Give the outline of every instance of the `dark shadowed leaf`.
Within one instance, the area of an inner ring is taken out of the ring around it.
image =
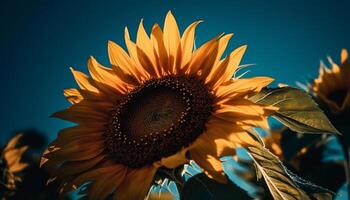
[[[251,199],[244,190],[230,182],[227,184],[222,184],[215,181],[207,177],[203,172],[192,177],[186,182],[184,187],[182,196],[184,200],[230,200],[234,199],[245,200],[249,200]]]
[[[262,91],[251,98],[252,101],[265,105],[273,105],[280,108],[279,109],[274,116],[274,117],[280,121],[285,125],[294,131],[301,133],[339,133],[335,128],[330,122],[327,117],[307,93],[298,89],[290,87],[283,87],[281,88],[272,88],[274,89],[266,88],[262,90]]]
[[[314,184],[299,177],[291,172],[287,169],[285,168],[286,171],[296,184],[308,194],[312,200],[331,200],[335,194],[331,191],[320,186]]]

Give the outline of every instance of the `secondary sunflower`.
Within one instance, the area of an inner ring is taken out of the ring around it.
[[[0,177],[0,199],[6,199],[11,196],[12,196],[16,188],[16,182],[20,181],[21,179],[14,174],[24,169],[27,165],[26,163],[22,163],[21,160],[23,154],[28,148],[29,147],[25,146],[18,148],[16,146],[21,136],[21,133],[10,140],[2,152],[0,159]]]
[[[253,95],[274,80],[267,77],[259,77],[243,79],[231,79],[238,67],[247,46],[242,46],[233,51],[225,58],[221,59],[229,41],[233,34],[221,35],[207,42],[197,49],[193,51],[195,30],[200,21],[195,22],[188,26],[181,37],[174,16],[170,12],[166,15],[163,31],[157,23],[153,27],[149,38],[141,21],[137,34],[136,43],[131,41],[126,27],[125,32],[125,40],[128,54],[118,45],[110,41],[108,45],[108,50],[111,68],[104,67],[92,57],[88,60],[88,67],[91,77],[73,69],[71,69],[80,89],[65,89],[64,94],[73,105],[63,111],[55,113],[55,117],[74,122],[77,126],[61,130],[57,138],[49,147],[43,157],[42,164],[49,168],[53,178],[61,182],[62,192],[78,187],[86,182],[92,182],[87,191],[90,199],[102,199],[114,192],[116,199],[143,199],[149,188],[155,173],[159,167],[174,168],[192,159],[200,165],[208,176],[220,182],[227,182],[219,157],[227,155],[233,155],[235,146],[254,145],[256,141],[244,130],[256,126],[268,127],[266,117],[275,111],[275,107],[259,105],[248,100],[249,96]]]
[[[350,64],[348,60],[348,53],[346,49],[341,50],[341,65],[339,66],[330,59],[330,63],[333,68],[329,69],[321,62],[319,77],[313,81],[312,90],[316,97],[320,98],[333,112],[338,113],[342,112],[350,107]]]

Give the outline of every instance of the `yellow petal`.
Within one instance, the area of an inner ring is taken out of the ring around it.
[[[95,157],[99,155],[104,151],[104,147],[103,140],[101,141],[97,141],[86,143],[72,142],[67,144],[63,146],[58,150],[53,151],[49,151],[42,156],[50,160],[59,161],[72,161],[87,160]]]
[[[341,63],[343,64],[348,62],[348,53],[347,49],[342,49],[341,54]]]
[[[130,36],[127,27],[125,27],[125,42],[130,56],[133,60],[134,63],[135,61],[136,68],[143,68],[141,71],[143,72],[143,80],[148,79],[151,77],[150,75],[143,67],[138,57],[137,45],[130,40]]]
[[[123,179],[127,170],[124,166],[120,165],[111,165],[113,166],[102,167],[83,173],[74,179],[71,183],[72,186],[76,188],[77,188],[83,184],[90,181],[94,182],[102,178],[105,182],[106,180],[106,176],[112,176],[116,173],[120,174],[120,180],[124,180]]]
[[[156,78],[158,73],[157,72],[157,68],[156,64],[153,64],[151,60],[145,53],[142,49],[137,46],[136,47],[137,51],[137,55],[140,63],[143,68],[152,78]]]
[[[71,69],[71,70],[76,81],[80,88],[92,92],[100,94],[101,93],[112,99],[114,99],[120,97],[121,94],[110,86],[93,80],[88,77],[88,76],[81,72],[77,71],[72,68]]]
[[[72,104],[81,102],[83,99],[82,95],[81,95],[77,89],[65,89],[64,91],[64,95],[69,102],[72,103]]]
[[[166,16],[164,24],[164,40],[165,48],[166,48],[170,59],[168,60],[173,60],[173,62],[168,64],[170,64],[170,66],[173,66],[174,64],[174,59],[176,58],[177,48],[179,47],[180,41],[180,35],[176,21],[174,17],[171,12],[172,11],[169,11]]]
[[[192,57],[192,53],[194,45],[195,30],[199,23],[203,22],[201,21],[196,21],[186,28],[186,29],[183,34],[181,39],[182,55],[181,67],[183,67],[190,61]]]
[[[229,140],[229,136],[233,133],[234,128],[233,130],[232,128],[230,132],[224,132],[220,131],[220,128],[214,128],[208,127],[208,128],[199,138],[203,141],[204,141],[207,146],[208,149],[212,149],[216,151],[212,153],[214,156],[219,158],[223,156],[231,156],[235,154],[235,144],[233,143]],[[221,124],[217,124],[218,127]]]
[[[235,153],[234,148],[238,147],[242,147],[255,146],[259,144],[243,127],[236,125],[229,120],[235,120],[231,118],[225,118],[225,120],[221,119],[217,117],[213,116],[207,124],[207,129],[206,133],[207,137],[214,141],[217,147],[217,152],[219,157],[230,155],[234,155]]]
[[[10,168],[20,162],[21,158],[23,154],[28,148],[28,146],[22,146],[24,147],[13,149],[7,150],[3,152],[3,156],[7,163],[7,164]]]
[[[80,88],[86,90],[91,91],[97,93],[101,92],[95,87],[93,80],[91,80],[88,76],[81,72],[77,71],[72,68],[70,68],[76,81]]]
[[[208,146],[203,143],[204,144],[200,144],[194,145],[194,146],[190,151],[190,156],[202,169],[207,176],[221,183],[227,183],[227,179],[224,172],[221,161],[217,158],[205,152],[209,151],[207,150]]]
[[[188,150],[189,149],[185,148],[183,149],[177,153],[171,156],[167,157],[161,159],[161,165],[162,165],[168,168],[172,169],[178,167],[178,166],[188,162],[188,159],[186,158],[186,154]]]
[[[96,61],[96,59],[91,56],[88,61],[88,68],[93,79],[106,85],[108,85],[112,87],[118,91],[116,92],[122,93],[120,94],[125,94],[127,90],[128,84],[126,83],[120,78],[114,74],[112,69],[109,69],[103,66]]]
[[[227,99],[227,97],[233,98],[231,97],[241,96],[249,94],[253,94],[260,91],[263,88],[270,84],[274,79],[273,79],[269,77],[254,77],[252,78],[242,79],[238,79],[230,80],[227,84],[221,85],[219,86],[215,92],[215,94],[218,98],[218,100]]]
[[[152,64],[153,65],[155,66],[156,65],[155,58],[153,50],[154,49],[153,44],[146,32],[143,25],[143,20],[141,20],[139,26],[137,33],[136,45],[142,50],[149,59]]]
[[[210,62],[214,62],[216,57],[218,44],[217,41],[218,37],[215,37],[204,44],[197,49],[193,54],[193,56],[189,64],[189,67],[187,71],[188,74],[196,74],[202,66],[201,65],[206,62],[207,59],[210,59],[209,63]],[[210,53],[215,53],[215,54],[214,58],[210,58],[208,54],[208,53],[211,55]]]
[[[93,200],[98,199],[104,199],[114,192],[121,184],[124,180],[127,170],[119,170],[119,171],[114,169],[113,172],[103,175],[94,181],[88,189],[88,193],[89,199]]]
[[[221,37],[218,42],[219,43],[219,47],[217,57],[217,61],[221,59],[221,57],[226,49],[227,46],[229,42],[233,35],[232,32],[231,34],[227,34]]]
[[[126,74],[132,75],[132,76],[140,82],[143,78],[145,78],[144,72],[136,67],[136,64],[123,49],[122,47],[121,47],[117,44],[111,41],[108,41],[108,52],[110,61],[113,66],[117,66]]]
[[[236,99],[231,99],[224,103],[216,106],[215,114],[230,112],[244,115],[259,116],[266,116],[270,115],[275,112],[275,111],[279,109],[277,107],[260,105],[252,102],[249,100],[244,99],[240,99],[234,100]]]
[[[56,144],[61,142],[59,141],[66,142],[73,141],[79,139],[81,139],[92,136],[95,140],[96,138],[94,137],[100,135],[98,136],[102,137],[105,130],[105,128],[100,126],[86,125],[82,125],[84,126],[78,126],[70,127],[62,129],[58,132],[57,139],[52,143]]]
[[[232,38],[233,34],[226,34],[228,35],[224,35],[218,39],[218,49],[216,55],[212,55],[215,56],[216,56],[214,62],[215,63],[213,63],[205,69],[206,71],[203,76],[204,78],[205,83],[212,81],[211,78],[210,74],[213,74],[217,69],[217,68],[221,66],[219,63],[220,63],[220,60],[227,46],[230,39]]]
[[[11,173],[15,173],[20,171],[29,166],[29,164],[27,163],[17,163],[13,165],[9,168],[9,170]]]
[[[53,117],[59,118],[64,120],[73,122],[79,124],[87,124],[91,123],[99,125],[102,125],[108,123],[109,119],[109,114],[108,116],[109,111],[113,108],[113,104],[111,104],[108,102],[93,102],[83,101],[77,104],[74,104],[65,110],[54,113],[52,116]]]
[[[210,79],[211,80],[207,83],[214,89],[218,86],[222,84],[222,83],[231,79],[234,73],[237,69],[242,58],[247,47],[248,46],[244,45],[236,49],[225,59],[223,61],[218,63],[218,67],[215,67],[215,70],[209,75]]]
[[[98,93],[91,92],[87,90],[78,89],[72,88],[69,89],[65,89],[64,91],[64,95],[69,102],[73,104],[75,104],[79,103],[83,100],[96,101],[101,101],[112,100],[114,103],[117,98],[113,99],[107,98],[104,96]],[[119,98],[121,97],[117,97]]]
[[[169,73],[171,69],[170,68],[168,56],[167,51],[165,47],[163,37],[163,33],[159,25],[157,24],[155,24],[152,29],[151,35],[151,39],[154,45],[157,56],[158,62],[159,63],[158,66],[159,66],[158,71],[157,69],[159,75],[165,75],[164,71],[165,72]]]
[[[24,134],[18,134],[10,140],[7,144],[4,150],[5,153],[7,150],[15,148],[19,140],[23,135]]]
[[[97,164],[101,162],[104,157],[103,155],[100,155],[90,159],[86,160],[78,161],[64,162],[61,166],[60,164],[58,168],[56,174],[60,179],[76,175],[86,171],[89,170],[97,165]]]
[[[147,193],[150,188],[153,178],[156,172],[157,168],[150,166],[141,168],[137,169],[128,169],[126,176],[124,180],[120,186],[118,187],[115,195],[115,199],[118,200],[143,200],[145,197]]]
[[[240,109],[232,108],[226,108],[221,111],[215,113],[214,116],[226,121],[237,124],[237,125],[255,127],[261,127],[267,129],[269,128],[267,118],[271,113],[275,112],[275,108],[269,108],[262,110],[260,108],[253,106],[252,107],[248,106],[247,107],[243,106],[242,105]],[[264,114],[258,114],[262,112],[264,112]]]
[[[216,59],[218,52],[218,42],[215,42],[213,46],[209,49],[208,49],[206,53],[202,55],[202,59],[199,59],[199,62],[195,63],[192,64],[194,65],[190,65],[190,66],[191,71],[194,67],[194,70],[199,70],[200,79],[204,81],[206,80],[208,76],[211,72],[213,68],[215,61],[216,63]],[[193,58],[194,59],[196,59],[196,51]],[[196,64],[199,67],[195,67]]]

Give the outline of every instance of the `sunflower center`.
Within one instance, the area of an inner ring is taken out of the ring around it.
[[[334,102],[340,107],[342,106],[345,99],[347,95],[347,91],[346,89],[342,89],[342,90],[335,91],[329,94],[328,97],[330,100]]]
[[[133,168],[139,168],[150,164],[163,158],[174,154],[183,148],[191,144],[205,129],[205,125],[212,112],[213,97],[204,84],[193,76],[189,77],[183,76],[168,76],[160,79],[153,79],[146,82],[143,85],[128,93],[126,97],[116,103],[114,109],[108,129],[105,134],[105,142],[106,150],[112,159],[117,163],[123,164]]]
[[[141,138],[151,133],[157,133],[169,129],[172,125],[177,124],[178,120],[184,115],[184,109],[186,106],[182,100],[180,95],[176,94],[174,91],[170,91],[165,88],[160,87],[158,88],[149,88],[147,92],[147,90],[141,91],[145,93],[133,99],[125,109],[124,113],[124,117],[122,125],[125,129],[132,137],[137,138]]]

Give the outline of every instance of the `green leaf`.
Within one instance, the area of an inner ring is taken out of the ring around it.
[[[274,115],[275,118],[295,132],[304,133],[339,133],[329,120],[322,110],[318,106],[307,93],[298,89],[290,87],[284,87],[278,88],[270,89],[266,88],[254,96],[249,99],[254,102],[265,105],[272,105],[278,107],[279,109]]]
[[[249,152],[254,162],[258,172],[258,178],[264,178],[267,186],[272,196],[276,200],[289,200],[296,199],[310,200],[314,199],[321,200],[327,200],[332,198],[332,193],[329,191],[320,187],[316,186],[288,173],[287,169],[281,163],[278,158],[271,153],[264,147],[260,146],[261,147],[248,147]],[[309,189],[304,191],[302,188]]]

